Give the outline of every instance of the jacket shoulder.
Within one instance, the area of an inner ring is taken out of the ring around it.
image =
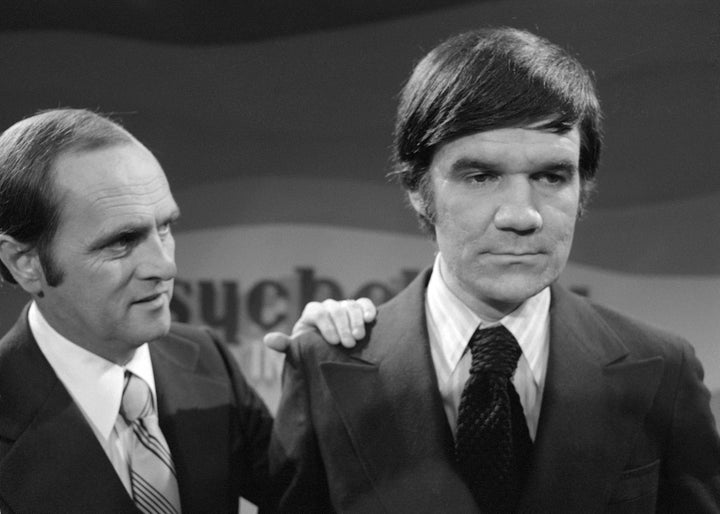
[[[557,298],[564,308],[571,304],[569,312],[581,319],[586,316],[590,316],[599,321],[610,332],[614,334],[625,346],[629,352],[639,358],[648,358],[660,355],[666,358],[675,359],[681,359],[683,354],[689,351],[692,353],[692,347],[686,339],[678,335],[592,300],[567,291],[558,287],[553,287],[553,298]]]
[[[603,305],[592,303],[596,311],[611,328],[617,333],[623,335],[623,339],[630,349],[669,353],[674,353],[691,345],[686,339],[678,335],[635,318]]]
[[[178,323],[173,322],[168,334],[150,343],[151,354],[162,354],[165,358],[199,374],[240,374],[237,363],[231,354],[227,344],[214,330],[207,326]]]
[[[433,268],[428,268],[421,272],[402,290],[387,302],[379,306],[375,321],[366,325],[366,336],[351,349],[327,343],[318,332],[314,330],[293,339],[285,358],[308,360],[351,360],[356,359],[376,361],[397,345],[399,340],[408,338],[420,342],[427,339],[424,302],[425,290]]]

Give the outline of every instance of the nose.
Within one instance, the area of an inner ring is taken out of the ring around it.
[[[137,267],[137,273],[141,279],[165,281],[170,280],[175,278],[177,271],[174,256],[174,250],[176,248],[171,234],[163,238],[156,234],[147,238],[142,244],[142,251],[138,253],[139,263]]]
[[[498,230],[515,232],[519,234],[529,234],[538,231],[542,227],[543,219],[536,207],[532,185],[526,177],[516,177],[515,180],[509,180],[501,194],[500,204],[495,213],[494,220],[495,225]]]

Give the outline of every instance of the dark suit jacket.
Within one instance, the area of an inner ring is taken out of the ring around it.
[[[267,449],[272,420],[264,404],[244,380],[233,358],[209,330],[174,323],[169,335],[149,344],[156,384],[160,425],[172,453],[177,473],[183,512],[236,512],[239,494],[261,505],[267,485]],[[0,341],[0,511],[4,513],[85,512],[122,513],[136,512],[131,499],[83,415],[42,354],[29,329],[25,310],[16,325]]]
[[[702,383],[702,369],[687,342],[639,323],[553,286],[548,369],[530,476],[520,499],[519,512],[561,513],[638,512],[720,513],[720,444],[709,406],[709,395]],[[284,491],[279,504],[283,511],[314,512],[477,512],[477,508],[452,463],[453,437],[442,406],[429,347],[424,310],[424,292],[430,274],[428,270],[381,309],[368,337],[351,351],[325,344],[315,333],[294,344],[286,358],[283,391],[271,442],[271,473],[275,484]]]

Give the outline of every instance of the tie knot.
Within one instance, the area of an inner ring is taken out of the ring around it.
[[[497,374],[509,379],[516,369],[518,360],[522,351],[515,337],[502,325],[497,325],[492,327],[476,330],[469,343],[472,356],[471,373],[483,372]]]
[[[120,413],[129,425],[137,419],[146,417],[152,414],[154,410],[152,395],[148,384],[141,378],[126,370]]]

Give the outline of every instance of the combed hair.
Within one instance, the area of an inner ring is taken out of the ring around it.
[[[40,112],[13,125],[0,135],[0,232],[10,236],[22,243],[30,244],[37,249],[49,284],[54,286],[61,278],[54,268],[50,253],[50,245],[57,230],[60,217],[60,206],[52,175],[53,165],[62,152],[92,150],[135,141],[133,137],[118,124],[100,115],[84,109],[54,109]],[[11,284],[16,282],[6,267],[0,262],[0,275]]]
[[[464,33],[448,39],[432,50],[418,63],[401,93],[395,128],[392,177],[408,191],[427,191],[426,175],[435,151],[442,145],[471,134],[501,128],[522,127],[539,122],[546,122],[539,128],[563,134],[578,125],[581,138],[580,158],[581,206],[586,202],[594,184],[602,146],[601,111],[591,75],[575,58],[558,46],[527,31],[509,28],[487,28]],[[425,229],[428,220],[420,219]]]

